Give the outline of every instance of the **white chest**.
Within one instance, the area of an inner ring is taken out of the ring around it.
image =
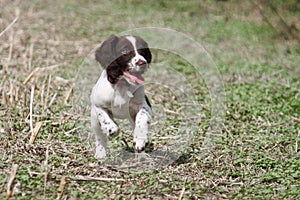
[[[119,118],[123,119],[130,118],[130,114],[133,110],[137,110],[143,102],[141,96],[144,95],[139,93],[143,92],[143,86],[133,86],[128,84],[125,80],[121,80],[115,85],[110,84],[107,80],[106,72],[103,72],[97,83],[94,87],[92,92],[91,99],[92,104],[110,111],[114,118]]]

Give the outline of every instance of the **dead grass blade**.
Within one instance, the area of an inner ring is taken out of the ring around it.
[[[71,96],[73,92],[73,87],[71,87],[68,91],[65,98],[65,103],[68,103]]]
[[[178,200],[181,200],[183,197],[185,191],[185,187],[183,187],[178,198]]]
[[[40,129],[42,126],[43,122],[37,122],[35,126],[35,127],[31,133],[30,142],[29,140],[30,144],[33,144],[38,134]]]
[[[23,85],[26,85],[37,72],[39,69],[40,68],[35,68],[27,77],[23,82]]]
[[[46,150],[45,157],[46,157],[45,160],[44,164],[45,168],[44,177],[44,196],[46,200],[46,192],[47,184],[48,170],[48,166],[49,150],[49,146],[51,145],[48,145]]]
[[[63,194],[66,183],[66,178],[67,177],[63,176],[60,181],[60,185],[57,192],[57,200],[61,199],[61,198]]]
[[[109,178],[95,177],[85,176],[78,175],[74,177],[71,177],[72,180],[81,181],[109,181],[107,182],[115,181],[117,182],[122,181],[126,181],[125,179],[111,178]]]
[[[25,85],[39,72],[43,72],[52,70],[59,67],[59,66],[63,64],[56,64],[54,65],[53,65],[45,67],[38,67],[33,70],[27,77],[23,82],[23,85]]]
[[[18,164],[13,164],[12,167],[11,171],[11,175],[7,185],[7,192],[6,196],[8,199],[11,198],[13,194],[13,190],[14,182],[17,172],[18,168]]]
[[[16,23],[19,18],[20,12],[20,11],[17,7],[16,12],[16,16],[14,20],[1,32],[0,33],[0,37],[8,30]]]
[[[52,81],[52,77],[50,73],[48,80],[47,88],[44,100],[43,108],[45,111],[48,107],[48,104],[47,106],[49,96],[51,81]]]
[[[181,200],[183,197],[185,191],[185,187],[184,185],[179,195],[178,200]],[[187,178],[185,178],[184,183],[186,183]]]
[[[33,107],[34,93],[35,87],[33,84],[31,88],[30,103],[30,110],[29,114],[30,120],[30,130],[32,134],[34,133],[33,130]]]

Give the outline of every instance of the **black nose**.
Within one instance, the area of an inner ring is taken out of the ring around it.
[[[147,63],[143,60],[138,60],[136,63],[136,65],[141,66],[146,64]]]

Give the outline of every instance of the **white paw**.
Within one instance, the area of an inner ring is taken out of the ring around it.
[[[114,123],[107,123],[109,124],[104,124],[101,128],[104,134],[106,134],[108,136],[114,136],[118,134],[120,130],[118,126]]]
[[[144,152],[146,147],[147,147],[148,143],[148,139],[140,139],[134,138],[134,143],[133,141],[134,147],[136,152],[139,153]]]
[[[96,151],[94,157],[97,159],[102,159],[106,157],[106,149],[104,147],[100,146],[98,146],[97,148],[96,146]]]

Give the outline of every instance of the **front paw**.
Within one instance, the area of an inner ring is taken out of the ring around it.
[[[106,149],[104,147],[100,146],[98,146],[97,148],[96,146],[96,151],[94,157],[97,159],[102,159],[106,157]]]
[[[135,152],[139,153],[144,152],[149,143],[148,140],[149,139],[134,139],[133,145],[134,143]]]
[[[101,127],[104,134],[106,134],[108,136],[115,136],[119,133],[120,129],[119,128],[116,124],[112,123],[107,123],[109,124],[106,124]]]

